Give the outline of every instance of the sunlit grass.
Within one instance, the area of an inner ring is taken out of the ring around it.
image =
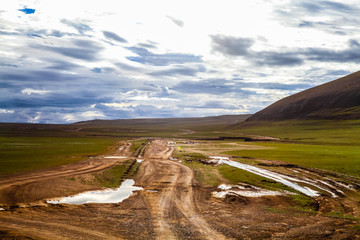
[[[253,145],[258,145],[271,148],[267,149],[228,151],[223,153],[234,156],[254,158],[272,160],[278,160],[299,165],[300,166],[316,168],[328,170],[360,177],[360,148],[352,146],[342,146],[320,145],[298,144],[270,142],[272,143],[250,143]]]
[[[138,170],[139,164],[135,159],[131,159],[123,162],[109,169],[104,171],[101,173],[94,174],[96,180],[99,185],[112,188],[119,187],[125,178],[129,178],[136,174],[137,170]]]
[[[105,138],[84,138],[74,137],[70,138],[42,137],[0,137],[0,175],[9,174],[57,166],[70,163],[86,159],[93,155],[97,155],[106,152],[109,146],[113,145],[116,141],[115,139]]]

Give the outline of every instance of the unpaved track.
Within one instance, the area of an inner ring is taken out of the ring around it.
[[[62,167],[54,168],[53,170],[41,171],[34,173],[26,174],[25,176],[21,177],[16,176],[5,179],[0,179],[0,189],[2,189],[14,185],[21,185],[32,182],[41,180],[42,179],[49,179],[77,175],[90,173],[100,171],[111,167],[115,165],[120,161],[124,161],[124,159],[118,160],[120,159],[110,159],[96,158],[98,159],[84,161],[80,163],[66,165]]]
[[[78,175],[96,172],[109,168],[117,164],[121,161],[124,161],[124,159],[105,159],[101,156],[80,162],[71,164],[64,165],[47,170],[42,170],[4,178],[0,178],[0,190],[7,187],[15,185],[23,185],[31,182],[38,181],[42,179],[50,179],[62,177]],[[117,154],[120,156],[124,156],[129,154],[129,149],[132,144],[126,143]]]
[[[194,231],[194,235],[204,239],[226,239],[223,235],[212,229],[197,211],[197,207],[194,198],[194,175],[191,169],[177,162],[169,160],[173,150],[172,148],[167,146],[165,141],[155,140],[148,146],[144,155],[145,159],[137,181],[145,190],[144,194],[150,207],[154,220],[154,224],[158,239],[177,239],[180,237],[178,232],[174,232],[174,225],[180,222],[189,229],[186,231]]]

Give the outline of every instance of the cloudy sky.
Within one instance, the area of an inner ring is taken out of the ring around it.
[[[105,119],[157,117],[190,117],[253,113],[284,97],[359,70],[360,56],[360,2],[351,0],[333,1],[295,0],[217,0],[176,1],[138,0],[125,1],[113,0],[92,1],[86,0],[2,0],[0,7],[0,122],[67,123],[98,118]]]

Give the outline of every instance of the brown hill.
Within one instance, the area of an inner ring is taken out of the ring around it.
[[[130,127],[135,126],[143,128],[151,128],[155,126],[159,127],[184,128],[188,127],[191,128],[201,127],[218,126],[222,125],[224,126],[233,125],[245,121],[251,114],[244,114],[242,115],[226,115],[206,117],[200,117],[178,118],[150,118],[128,119],[106,120],[101,120],[99,119],[74,123],[73,125],[83,126],[86,127],[97,126]]]
[[[360,119],[360,71],[359,71],[327,83],[298,93],[282,99],[276,102],[248,118],[246,121],[270,121],[298,119]]]

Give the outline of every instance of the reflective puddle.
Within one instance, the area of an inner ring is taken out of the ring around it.
[[[277,173],[264,169],[230,160],[226,157],[210,156],[211,159],[215,160],[219,164],[225,164],[256,174],[281,183],[302,193],[308,196],[313,197],[319,196],[320,194],[319,192],[306,186],[299,185],[298,183],[303,183],[309,185],[327,192],[333,197],[337,197],[337,195],[331,191],[328,190],[309,180],[298,179],[296,178]]]
[[[141,190],[144,188],[133,186],[135,183],[135,181],[131,179],[127,179],[122,183],[120,187],[116,189],[112,189],[96,191],[92,191],[86,192],[76,195],[67,197],[57,200],[50,200],[45,202],[52,204],[63,204],[61,203],[70,204],[74,204],[97,203],[118,203],[130,197],[133,192]]]

